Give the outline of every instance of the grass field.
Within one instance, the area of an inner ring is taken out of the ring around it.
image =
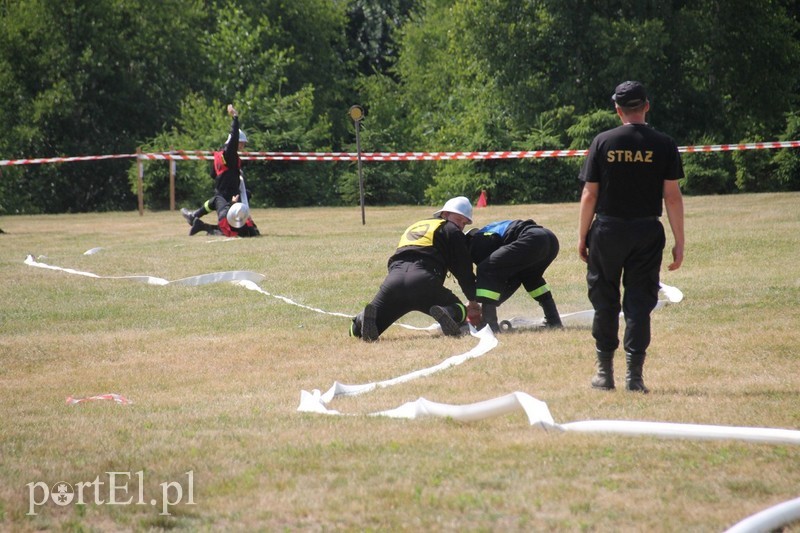
[[[655,421],[800,429],[800,193],[686,198],[687,254],[681,270],[662,274],[662,281],[684,291],[684,301],[653,313],[653,340],[644,372],[650,395],[592,391],[593,344],[588,327],[503,335],[489,354],[432,376],[359,396],[337,399],[329,406],[353,417],[297,413],[301,390],[326,389],[334,382],[363,383],[387,379],[436,364],[477,344],[473,337],[455,339],[393,327],[372,345],[347,337],[349,319],[317,313],[226,282],[197,287],[148,285],[128,280],[84,277],[25,265],[28,253],[44,263],[105,276],[149,275],[172,280],[218,271],[247,270],[265,275],[261,289],[325,311],[355,314],[370,300],[384,276],[386,261],[406,225],[435,211],[425,207],[367,208],[364,226],[358,207],[255,210],[254,217],[265,237],[235,240],[187,235],[188,225],[174,212],[0,217],[0,284],[4,303],[0,324],[0,530],[133,531],[168,529],[200,531],[350,530],[413,531],[722,531],[749,515],[800,495],[800,447],[786,445],[546,432],[530,427],[522,412],[471,423],[435,418],[408,421],[366,416],[422,397],[442,403],[467,404],[521,390],[547,403],[557,423],[598,419]],[[562,252],[546,274],[562,313],[588,309],[583,265],[575,252],[578,204],[492,206],[475,210],[476,225],[505,218],[531,218],[557,232]],[[61,481],[84,488],[84,505],[43,503],[48,488]],[[524,292],[500,308],[500,317],[542,315]],[[130,406],[102,400],[67,406],[64,399],[117,392],[134,402]],[[405,317],[405,323],[427,326],[432,320],[422,314]],[[624,377],[624,362],[617,354],[617,377]]]

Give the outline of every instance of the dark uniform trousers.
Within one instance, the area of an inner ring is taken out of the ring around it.
[[[217,192],[214,197],[207,201],[205,205],[207,212],[216,211],[218,215],[218,218],[222,218],[226,216],[228,210],[232,204],[232,197],[239,193],[238,191],[233,194],[222,194]]]
[[[227,213],[233,202],[232,201],[233,196],[239,194],[239,191],[222,193],[216,190],[214,196],[204,202],[203,206],[194,212],[192,216],[196,218],[201,218],[206,214],[216,212],[218,220],[220,220],[226,217]]]
[[[379,334],[383,332],[399,318],[411,311],[417,311],[427,314],[432,306],[436,305],[441,306],[460,305],[460,301],[450,290],[443,285],[445,277],[438,268],[431,265],[430,261],[420,260],[397,260],[391,264],[387,275],[371,303],[376,308],[376,323]]]
[[[511,297],[521,284],[532,297],[537,298],[550,291],[543,277],[545,271],[559,254],[559,241],[553,232],[543,227],[530,227],[523,230],[517,238],[509,244],[500,247],[478,266],[476,274],[478,288],[498,293],[500,297],[495,303],[500,304]],[[487,302],[485,298],[478,299]]]
[[[589,298],[595,310],[592,332],[598,351],[613,352],[619,345],[619,313],[622,308],[626,326],[623,343],[626,354],[645,354],[651,339],[650,314],[657,304],[659,287],[659,276],[665,242],[664,227],[657,217],[651,217],[628,220],[598,215],[591,225],[587,240],[589,251],[587,281]],[[625,290],[620,307],[620,280]]]

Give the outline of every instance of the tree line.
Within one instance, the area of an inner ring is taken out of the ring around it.
[[[635,78],[647,86],[651,101],[650,123],[685,145],[800,139],[800,29],[798,0],[125,0],[1,0],[0,11],[1,159],[9,159],[184,150],[215,150],[225,141],[229,127],[225,104],[235,103],[252,151],[355,151],[355,134],[347,109],[358,103],[367,113],[360,126],[363,151],[473,151],[587,148],[594,134],[618,124],[609,96],[619,82]],[[476,196],[485,189],[493,203],[555,202],[577,200],[580,158],[514,160],[364,163],[363,172],[368,204],[436,204],[453,195]],[[135,210],[136,163],[128,159],[94,162],[0,167],[0,214]],[[245,171],[255,207],[353,204],[359,197],[357,166],[349,162],[248,162]],[[686,194],[720,194],[747,191],[800,190],[800,156],[795,149],[684,155],[687,177],[682,185]],[[179,162],[176,196],[180,205],[197,205],[211,193],[210,162]],[[162,161],[145,164],[145,201],[150,209],[168,208],[168,165]]]

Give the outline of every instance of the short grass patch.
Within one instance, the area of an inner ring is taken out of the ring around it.
[[[423,397],[445,403],[471,403],[522,390],[546,402],[558,423],[603,418],[800,429],[800,245],[800,193],[686,198],[687,253],[683,268],[661,278],[684,291],[685,300],[653,314],[653,341],[645,368],[649,396],[592,391],[593,343],[588,328],[507,334],[489,354],[429,377],[355,397],[337,399],[332,407],[352,416],[333,417],[296,412],[301,390],[326,389],[336,380],[353,383],[384,380],[438,363],[475,345],[474,338],[453,339],[394,327],[372,345],[348,337],[349,319],[317,313],[228,283],[198,287],[154,286],[118,279],[96,279],[24,265],[28,253],[45,263],[106,276],[148,275],[173,280],[217,271],[248,270],[265,275],[261,289],[313,308],[353,315],[371,299],[385,275],[386,262],[405,226],[435,210],[422,207],[367,208],[364,226],[357,207],[254,210],[264,238],[233,240],[187,235],[188,227],[178,213],[123,213],[0,217],[0,284],[4,303],[0,324],[0,528],[13,531],[292,530],[719,531],[764,508],[796,497],[800,481],[800,449],[795,446],[544,432],[530,427],[522,413],[467,424],[441,419],[404,421],[364,415]],[[575,253],[578,204],[492,206],[475,210],[476,225],[507,218],[531,218],[555,231],[562,251],[546,275],[562,313],[588,309],[584,266]],[[31,505],[31,485],[39,481],[50,488],[59,481],[85,484],[85,505]],[[542,316],[537,305],[522,291],[500,308],[500,316]],[[112,391],[135,402],[127,407],[103,401],[66,406],[66,396],[86,397]],[[109,472],[117,472],[115,500],[130,504],[110,505]],[[415,313],[402,321],[422,327],[431,318]],[[624,377],[622,356],[616,370]]]

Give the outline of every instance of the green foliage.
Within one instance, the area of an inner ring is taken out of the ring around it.
[[[691,195],[720,194],[731,192],[735,189],[734,184],[734,172],[729,154],[715,153],[682,154],[685,177],[681,182],[682,191],[686,194]]]
[[[466,196],[474,201],[484,188],[490,193],[494,190],[493,186],[496,182],[496,175],[492,168],[488,168],[484,173],[475,163],[468,161],[449,161],[436,164],[437,170],[433,179],[433,183],[426,191],[426,197],[431,205],[444,203],[447,199],[457,196]]]
[[[613,110],[596,110],[587,114],[576,117],[574,124],[566,128],[567,133],[571,139],[570,146],[571,149],[588,149],[593,139],[599,132],[614,128],[619,125],[619,120],[616,114]]]
[[[779,190],[797,191],[800,190],[800,154],[797,149],[781,149],[774,152],[773,162],[775,166],[775,174],[773,178]],[[787,123],[785,135],[781,136],[780,140],[785,141],[791,141],[800,139],[800,112],[794,112],[787,115]]]
[[[347,1],[321,2],[317,0],[247,0],[247,13],[253,18],[268,17],[276,29],[270,40],[262,44],[262,48],[284,51],[290,61],[285,73],[286,81],[281,87],[277,96],[288,95],[299,91],[308,86],[314,88],[313,114],[315,118],[327,115],[332,133],[338,141],[349,132],[346,111],[353,102],[350,88],[355,77],[354,68],[346,59],[347,40],[345,34]],[[308,145],[303,149],[312,150],[323,147]]]
[[[396,62],[399,52],[399,48],[394,37],[395,33],[406,21],[415,2],[414,0],[352,0],[349,4],[347,15],[348,59],[356,64],[359,73],[366,76],[376,73],[385,73]]]
[[[198,94],[192,92],[180,106],[180,116],[175,125],[170,131],[162,132],[140,147],[144,153],[167,152],[192,147],[197,150],[215,150],[223,144],[231,124],[224,112],[224,105],[217,101],[208,103]],[[196,207],[209,198],[213,189],[213,181],[210,176],[212,162],[203,160],[176,161],[175,197],[178,203]],[[145,206],[151,209],[164,209],[169,207],[169,163],[163,160],[143,161],[143,183]],[[129,167],[128,176],[131,191],[136,192],[138,184],[138,165],[134,163]]]
[[[13,214],[36,213],[41,212],[41,207],[35,191],[30,187],[26,186],[27,182],[25,178],[26,169],[19,166],[5,167],[0,171],[0,213],[5,214]]]
[[[648,121],[684,145],[701,138],[715,145],[741,139],[797,138],[797,89],[800,84],[800,27],[794,3],[784,0],[699,0],[693,3],[647,0],[583,3],[548,0],[346,0],[336,2],[268,0],[9,0],[0,8],[0,113],[0,153],[7,158],[118,154],[157,150],[213,150],[229,131],[225,104],[235,103],[254,151],[355,151],[353,124],[346,111],[354,102],[365,106],[361,145],[365,151],[451,151],[586,148],[594,135],[619,123],[609,101],[614,85],[626,79],[640,79],[648,86],[651,103]],[[453,191],[473,196],[486,187],[495,202],[558,201],[574,199],[578,159],[441,163],[367,163],[362,170],[370,204],[437,202]],[[137,164],[118,160],[4,169],[0,183],[0,213],[60,212],[134,208]],[[246,168],[256,206],[353,203],[359,199],[357,170],[352,163],[256,163]],[[686,158],[685,190],[691,194],[798,189],[797,150],[723,156],[700,154]],[[178,162],[177,198],[181,204],[202,202],[212,192],[207,162]],[[145,163],[145,203],[156,210],[167,206],[167,162]]]
[[[431,168],[427,162],[390,162],[384,163],[362,162],[362,173],[364,184],[365,205],[410,205],[421,204],[425,199],[425,188],[428,182]],[[338,193],[345,204],[358,204],[360,200],[360,186],[357,165],[353,163],[349,169],[341,174],[338,179]]]
[[[773,160],[774,155],[765,150],[753,150],[751,151],[737,151],[732,153],[732,159],[735,166],[736,185],[739,191],[746,192],[766,192],[779,190],[773,177],[776,169]],[[742,140],[743,143],[763,141],[763,139]]]
[[[313,119],[313,96],[310,86],[290,96],[276,99],[270,94],[259,94],[256,88],[251,86],[242,99],[252,107],[239,107],[241,127],[248,135],[247,151],[256,151],[263,147],[269,147],[271,151],[299,151],[310,145],[322,150],[330,149],[329,124],[323,117]],[[322,172],[312,172],[312,166],[295,163],[245,161],[243,170],[250,195],[251,204],[256,207],[334,204],[338,201],[333,186],[336,180],[334,169],[318,167]],[[167,151],[189,147],[202,150],[218,150],[224,142],[230,128],[230,119],[225,112],[226,105],[218,101],[207,102],[199,95],[192,95],[181,105],[181,114],[175,128],[158,136],[142,148],[146,151]],[[194,205],[205,201],[213,192],[210,162],[181,162],[177,164],[176,201],[182,205]],[[147,206],[155,209],[167,207],[168,203],[168,165],[163,161],[145,162],[145,195]],[[138,175],[134,164],[129,171],[130,190],[135,190]]]
[[[674,54],[678,68],[669,80],[681,89],[670,96],[670,108],[675,114],[675,127],[666,129],[680,135],[687,131],[693,138],[706,134],[717,138],[717,143],[748,137],[773,138],[783,125],[783,115],[797,105],[797,78],[787,73],[796,73],[800,67],[800,44],[798,40],[798,22],[794,2],[778,2],[771,0],[731,0],[723,4],[715,0],[700,0],[684,5],[677,13],[678,18],[674,27],[673,44],[678,54]]]
[[[151,135],[165,122],[195,79],[191,74],[200,70],[196,50],[195,26],[201,26],[205,16],[200,2],[142,0],[129,2],[99,0],[87,3],[67,0],[32,0],[6,3],[0,19],[0,96],[4,100],[6,130],[0,143],[5,154],[21,157],[43,157],[127,153],[134,151],[135,139]],[[123,180],[111,176],[123,176],[126,164],[118,162],[98,163],[26,168],[23,176],[37,201],[24,208],[35,212],[53,212],[116,209],[135,206]],[[13,190],[22,184],[7,186]]]
[[[739,191],[746,192],[764,192],[794,190],[800,185],[800,177],[797,172],[798,168],[798,162],[796,150],[791,150],[788,154],[786,149],[779,150],[757,150],[733,152],[731,157],[735,165],[736,185]],[[788,114],[787,119],[787,134],[798,135],[797,114]],[[742,143],[765,142],[760,138],[753,138],[741,141]]]
[[[528,160],[494,160],[477,162],[459,161],[440,163],[441,167],[434,177],[434,184],[427,189],[426,196],[431,204],[438,204],[453,196],[464,195],[474,200],[485,190],[493,203],[504,204],[543,203],[577,200],[579,191],[577,179],[580,161],[563,158],[544,158]]]
[[[245,8],[233,4],[220,12],[217,28],[207,31],[203,51],[209,64],[215,64],[216,72],[225,74],[210,79],[211,94],[220,97],[212,99],[198,93],[190,93],[182,104],[174,127],[158,135],[143,147],[147,150],[216,150],[222,145],[230,128],[230,120],[225,111],[228,102],[234,103],[240,114],[240,126],[248,135],[247,151],[307,151],[331,149],[331,120],[315,111],[315,89],[310,83],[292,92],[286,90],[289,71],[296,60],[294,49],[281,49],[279,44],[286,29],[278,27],[264,14],[254,21]],[[244,172],[252,205],[256,207],[334,204],[338,201],[333,185],[337,172],[333,169],[318,169],[298,163],[281,163],[245,162]],[[210,178],[210,163],[197,164],[180,162],[179,178],[176,182],[176,202],[193,206],[205,201],[213,192],[213,182]],[[148,207],[163,208],[168,197],[168,167],[164,162],[145,164],[145,196]],[[129,172],[130,187],[135,190],[138,171],[133,166]]]
[[[332,124],[327,116],[316,116],[314,110],[316,92],[310,84],[287,96],[274,95],[252,86],[245,94],[245,100],[249,106],[246,117],[248,135],[252,140],[247,150],[270,151],[330,151],[332,142],[331,132]],[[272,162],[265,164],[252,164],[246,172],[248,185],[253,189],[253,205],[266,206],[331,205],[337,202],[333,187],[336,177],[337,168],[323,163]]]
[[[409,151],[407,140],[411,136],[412,123],[406,113],[408,107],[402,97],[402,88],[389,75],[377,74],[373,76],[359,78],[358,88],[370,104],[359,128],[362,152],[386,152]],[[427,162],[400,162],[396,163],[362,162],[362,173],[365,186],[365,203],[374,205],[387,204],[419,204],[425,200],[425,190],[431,179],[435,167]],[[360,191],[357,165],[353,164],[340,178],[339,192],[345,203],[359,203]],[[357,146],[354,142],[345,146],[351,152],[356,152]]]
[[[710,153],[702,153],[682,154],[682,158],[685,176],[681,183],[681,188],[684,193],[690,195],[721,194],[735,191],[735,169],[729,153],[712,152]],[[710,144],[706,138],[699,144]]]
[[[256,20],[248,16],[243,9],[235,3],[231,3],[228,9],[219,9],[215,29],[206,32],[203,51],[215,75],[209,77],[209,82],[212,88],[212,94],[224,101],[229,102],[238,98],[251,86],[264,86],[270,91],[278,91],[287,81],[285,71],[292,61],[289,57],[291,51],[278,48],[275,42],[281,32],[266,15],[262,15]]]

